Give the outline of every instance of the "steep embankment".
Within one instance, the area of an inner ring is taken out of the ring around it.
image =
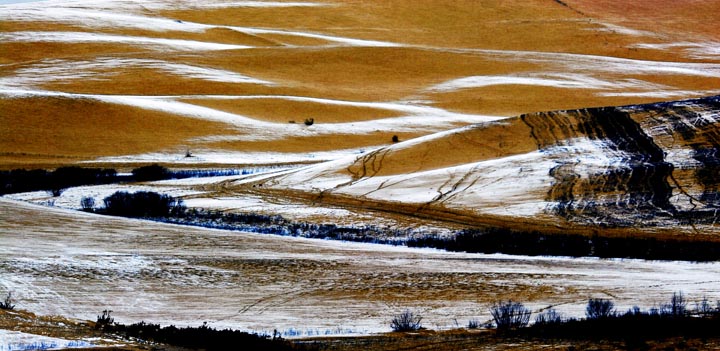
[[[546,225],[561,229],[614,228],[654,231],[667,228],[677,231],[710,234],[717,233],[718,187],[718,159],[720,96],[662,103],[526,114],[515,118],[471,126],[378,149],[360,156],[290,171],[282,175],[237,183],[236,189],[271,193],[284,192],[322,202],[337,203],[420,216],[435,216],[469,224]]]

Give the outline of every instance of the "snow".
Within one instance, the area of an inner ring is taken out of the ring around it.
[[[470,88],[478,88],[496,85],[528,85],[575,89],[579,88],[586,89],[600,89],[604,90],[611,89],[656,89],[663,88],[663,86],[633,79],[620,79],[616,81],[610,81],[598,79],[586,74],[575,74],[530,73],[522,75],[515,75],[475,76],[460,78],[449,81],[433,86],[428,90],[444,92]]]
[[[233,26],[211,25],[158,17],[151,17],[130,13],[120,13],[116,11],[123,11],[122,7],[110,9],[98,7],[96,4],[77,7],[58,5],[50,5],[53,3],[45,3],[45,8],[41,9],[34,6],[16,6],[10,7],[5,11],[0,12],[0,20],[51,21],[69,23],[94,28],[131,28],[156,31],[169,31],[202,32],[212,29],[228,29],[248,34],[265,34],[284,35],[318,39],[344,45],[371,47],[391,47],[400,46],[399,44],[382,41],[356,39],[316,33],[260,28]],[[238,7],[259,7],[264,4],[268,7],[279,7],[283,3],[237,2]],[[78,42],[78,38],[69,36],[63,39],[58,37],[52,41]],[[225,7],[231,3],[210,3],[199,7]],[[113,38],[112,42],[126,42],[136,40],[129,37],[124,40]],[[20,41],[27,41],[19,39],[24,37],[8,37]],[[102,41],[107,41],[112,39],[106,38]],[[47,9],[49,5],[53,10]],[[84,38],[84,42],[90,40]],[[139,12],[140,9],[133,9]],[[299,5],[304,3],[294,3]]]
[[[264,1],[224,1],[220,2],[200,2],[202,3],[193,2],[193,7],[208,8],[232,8],[241,7],[262,8],[285,7],[313,7],[328,6],[327,4],[312,2],[286,2]]]
[[[128,11],[139,11],[143,9],[159,10],[176,9],[217,8],[232,8],[236,7],[263,8],[302,7],[315,7],[326,6],[328,4],[312,2],[289,2],[267,1],[207,1],[199,2],[190,0],[172,1],[155,1],[111,0],[96,0],[90,1],[76,0],[1,0],[0,4],[16,4],[3,7],[14,10],[27,9],[35,9],[39,7],[35,4],[20,4],[24,3],[42,2],[42,7],[63,8],[93,8],[110,10],[111,9],[120,9]]]
[[[271,82],[250,77],[226,70],[175,63],[160,60],[142,59],[124,59],[105,57],[101,57],[90,61],[74,61],[58,59],[44,60],[38,63],[15,70],[15,76],[0,77],[0,88],[30,88],[47,82],[66,82],[72,80],[109,80],[123,71],[130,69],[150,69],[176,75],[180,77],[198,79],[217,82],[245,84],[259,84],[271,86],[276,84]]]
[[[122,163],[153,162],[170,163],[180,165],[200,164],[259,165],[287,164],[326,161],[362,153],[369,148],[361,149],[347,149],[327,151],[296,153],[262,152],[239,152],[207,150],[193,150],[193,157],[185,157],[184,152],[166,153],[152,153],[133,155],[101,157],[90,161],[84,161],[88,163]]]
[[[178,101],[189,96],[142,96],[74,94],[35,90],[17,89],[11,88],[0,89],[0,94],[11,96],[55,96],[59,97],[93,99],[104,102],[136,107],[183,116],[232,124],[244,133],[230,136],[213,136],[201,140],[235,140],[239,141],[270,140],[278,140],[293,136],[315,136],[348,134],[353,135],[383,132],[419,132],[430,133],[442,129],[455,127],[459,125],[484,122],[502,119],[502,117],[455,113],[436,108],[397,104],[378,103],[373,106],[393,106],[398,109],[405,109],[419,113],[409,116],[343,123],[316,123],[310,127],[300,124],[274,123],[262,121],[231,113]],[[192,96],[197,99],[203,96]],[[363,104],[369,106],[374,104]]]
[[[554,165],[551,153],[542,153],[540,151],[457,166],[414,173],[390,176],[379,176],[363,179],[333,191],[380,200],[421,204],[434,202],[449,207],[472,210],[482,213],[495,213],[502,212],[509,215],[530,216],[541,214],[548,204],[544,200],[546,190],[552,180],[546,171]],[[523,182],[516,181],[521,174]]]
[[[696,97],[712,95],[720,93],[720,90],[696,90],[692,91],[686,90],[659,90],[657,91],[631,92],[602,92],[597,94],[598,96],[611,97],[647,97],[663,99]]]
[[[223,50],[246,49],[250,48],[249,46],[224,44],[176,39],[170,39],[130,36],[115,35],[83,32],[41,32],[27,31],[25,32],[10,32],[0,33],[0,40],[10,42],[52,42],[75,43],[101,43],[124,44],[134,45],[146,47],[153,47],[158,50],[201,51]]]
[[[207,320],[211,327],[270,332],[275,329],[293,337],[315,334],[364,334],[389,331],[388,318],[406,308],[421,310],[426,324],[434,329],[452,329],[455,319],[465,321],[470,318],[489,319],[486,302],[491,297],[475,291],[475,285],[508,291],[527,289],[529,285],[548,287],[547,296],[523,302],[535,310],[551,304],[569,317],[581,317],[588,297],[605,297],[611,295],[620,310],[635,305],[647,308],[666,302],[674,291],[683,291],[691,302],[706,296],[713,301],[719,297],[720,283],[707,278],[720,275],[720,263],[656,262],[637,260],[607,260],[591,258],[537,257],[452,253],[435,250],[239,233],[99,216],[0,199],[0,265],[0,290],[12,290],[24,309],[43,315],[60,315],[81,319],[92,319],[103,309],[112,308],[116,321],[124,323],[144,322],[197,326]],[[423,286],[429,290],[410,301],[394,301],[393,290],[404,286]],[[59,224],[68,229],[58,233]],[[453,296],[444,300],[435,296]]]
[[[717,60],[720,56],[720,43],[716,42],[674,42],[672,43],[643,43],[634,45],[634,47],[638,48],[658,50],[666,50],[670,49],[681,48],[690,55],[691,58]]]
[[[595,29],[596,31],[616,34],[620,34],[639,37],[661,37],[658,33],[648,31],[640,30],[635,29],[619,25],[609,23],[599,22],[594,22],[602,27]]]
[[[272,203],[255,196],[244,195],[241,197],[224,197],[202,198],[194,198],[186,200],[185,204],[189,207],[222,210],[240,209],[244,212],[265,213],[282,216],[286,218],[303,218],[311,216],[322,216],[325,218],[341,218],[351,215],[350,211],[338,208],[318,207],[309,206],[302,204],[284,203]]]
[[[46,191],[40,191],[12,194],[2,195],[3,198],[30,202],[43,205],[48,204],[63,208],[81,210],[80,202],[83,197],[92,197],[97,207],[103,206],[103,199],[118,191],[125,191],[129,192],[146,191],[157,192],[177,197],[193,195],[204,194],[204,192],[186,188],[179,184],[175,185],[168,184],[164,186],[142,185],[108,184],[110,185],[85,186],[73,187],[63,191],[61,195],[57,197],[53,197]]]
[[[68,340],[14,331],[4,330],[0,329],[0,351],[36,350],[41,350],[65,348],[84,348],[93,347],[94,345],[86,341],[78,341]]]

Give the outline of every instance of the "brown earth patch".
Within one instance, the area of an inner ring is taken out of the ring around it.
[[[104,156],[144,153],[161,149],[184,148],[190,138],[211,134],[221,134],[227,130],[222,124],[195,119],[181,117],[135,108],[102,103],[88,99],[74,99],[51,97],[35,98],[0,98],[0,126],[0,153],[21,161],[36,161],[47,157],[58,158],[77,158],[86,159]]]

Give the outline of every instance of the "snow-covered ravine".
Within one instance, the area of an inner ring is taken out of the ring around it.
[[[421,312],[425,326],[434,329],[449,329],[472,318],[489,319],[488,304],[501,299],[523,301],[535,311],[551,305],[568,316],[582,316],[587,297],[613,298],[621,310],[636,305],[649,308],[666,302],[674,291],[683,291],[691,301],[706,297],[713,302],[720,297],[720,263],[660,262],[448,253],[443,251],[259,235],[162,224],[138,220],[105,217],[0,198],[0,292],[13,291],[18,308],[41,314],[93,320],[101,310],[112,309],[117,322],[131,323],[143,320],[157,323],[196,326],[207,320],[210,326],[272,332],[274,328],[290,337],[331,334],[364,334],[389,331],[389,318],[406,308]]]

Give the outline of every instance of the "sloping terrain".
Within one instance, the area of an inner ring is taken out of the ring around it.
[[[672,4],[575,1],[308,1],[304,2],[258,1],[49,1],[0,5],[0,168],[31,166],[49,167],[81,161],[123,162],[171,162],[202,166],[211,163],[319,162],[390,144],[395,134],[402,141],[462,126],[528,112],[626,104],[710,95],[720,88],[720,68],[712,2],[680,6]],[[182,157],[190,149],[196,158]]]
[[[145,322],[198,326],[204,321],[217,328],[227,327],[270,333],[275,329],[288,337],[360,334],[390,331],[389,320],[408,307],[424,315],[423,324],[434,330],[462,327],[473,317],[483,322],[490,319],[488,306],[496,301],[510,299],[523,302],[536,312],[551,306],[568,316],[581,317],[588,297],[612,297],[621,311],[635,305],[652,307],[665,302],[674,290],[683,290],[693,302],[705,296],[715,302],[719,286],[720,265],[715,263],[659,262],[636,260],[599,260],[594,258],[534,257],[453,253],[435,250],[293,238],[172,225],[122,218],[115,218],[0,199],[0,215],[3,219],[0,240],[0,292],[12,291],[18,308],[42,315],[59,315],[74,319],[93,320],[104,310],[111,309],[117,323]]]
[[[236,182],[238,191],[251,188],[256,192],[288,191],[316,202],[344,203],[439,219],[444,218],[469,224],[522,223],[534,227],[552,224],[554,229],[617,227],[635,231],[671,229],[676,232],[699,234],[717,234],[718,206],[718,164],[720,96],[674,102],[537,113],[462,128],[381,148],[363,155],[289,171],[279,175]]]

